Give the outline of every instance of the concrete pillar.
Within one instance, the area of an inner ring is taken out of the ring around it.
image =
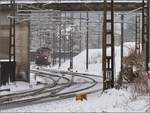
[[[28,65],[29,67],[29,61],[28,57],[29,59],[28,54],[29,54],[28,50],[29,44],[28,40],[29,42],[28,35],[28,23],[26,22],[22,22],[16,25],[16,61],[17,65],[16,70],[16,75],[18,79],[22,79],[27,81],[28,79],[29,69]]]

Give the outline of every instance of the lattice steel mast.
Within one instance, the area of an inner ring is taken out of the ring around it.
[[[10,3],[11,7],[10,5],[10,31],[9,38],[10,36],[9,43],[9,67],[6,67],[9,69],[9,73],[10,81],[13,82],[17,79],[15,77],[16,73],[15,74],[16,66],[16,59],[15,44],[15,39],[16,35],[15,32],[16,34],[15,23],[15,19],[16,13],[15,15],[16,11],[15,0],[11,0]]]
[[[15,0],[11,0],[10,14],[10,36],[9,49],[9,61],[12,62],[10,61],[15,61],[15,56],[16,58],[15,53],[15,9],[16,11],[15,6]]]
[[[140,48],[141,40],[141,34],[140,29],[141,31],[140,26],[140,15],[136,15],[136,21],[135,25],[136,29],[135,34],[135,50],[136,54],[140,54],[140,52],[141,46]]]
[[[103,69],[103,90],[105,90],[109,88],[113,88],[114,86],[114,13],[113,9],[114,11],[113,4],[114,6],[114,1],[112,0],[110,1],[112,2],[108,3],[108,0],[104,0],[104,14],[103,31],[103,61],[102,65]],[[110,49],[110,52],[107,51]]]

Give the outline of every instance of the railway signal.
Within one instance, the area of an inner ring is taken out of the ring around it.
[[[108,3],[108,0],[104,0],[104,13],[103,34],[103,57],[102,62],[103,60],[102,64],[103,70],[102,68],[103,72],[103,90],[110,89],[108,88],[113,88],[114,86],[114,13],[113,9],[114,11],[113,4],[114,6],[114,1],[112,0],[110,1],[112,2]],[[110,48],[110,53],[109,51]]]

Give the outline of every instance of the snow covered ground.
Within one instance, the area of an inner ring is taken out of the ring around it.
[[[43,78],[37,76],[35,80],[35,78],[34,74],[31,73],[30,76],[30,83],[25,82],[21,81],[18,81],[14,83],[10,83],[5,85],[4,87],[4,85],[0,87],[0,90],[9,89],[11,90],[9,91],[2,91],[1,90],[0,95],[4,95],[7,94],[20,92],[30,90],[36,89],[44,87],[44,85],[42,84],[38,84],[37,86],[37,82],[39,82],[44,83],[48,81],[47,79]]]
[[[73,58],[73,69],[74,73],[76,71],[83,73],[86,73],[98,75],[103,76],[101,75],[102,73],[102,49],[89,49],[89,68],[90,69],[86,70],[86,50],[83,51],[78,55]],[[116,46],[115,49],[115,58],[116,64],[115,62],[116,77],[117,79],[117,76],[120,70],[121,59],[120,57],[121,53],[120,50],[120,46]],[[131,48],[134,48],[134,43],[130,42],[126,42],[128,43],[124,43],[124,56],[128,56],[128,54]],[[64,63],[63,63],[61,67],[57,67],[59,66],[57,65],[51,68],[52,69],[56,69],[68,71],[67,70],[69,66],[70,62],[69,60]],[[107,53],[110,54],[110,49],[108,49]]]
[[[76,101],[75,98],[71,98],[52,102],[42,103],[35,105],[27,106],[18,108],[10,109],[2,111],[3,112],[149,112],[147,107],[150,107],[150,96],[146,95],[138,96],[137,95],[135,99],[135,92],[133,92],[132,87],[128,86],[127,88],[123,88],[119,90],[114,89],[110,89],[102,93],[102,92],[95,93],[93,94],[87,95],[87,101]],[[88,73],[102,76],[101,66],[102,60],[101,61],[102,54],[102,50],[100,49],[93,49],[89,50],[89,68],[88,72],[85,68],[85,64],[86,64],[85,60],[85,56],[86,52],[84,51],[82,52],[78,55],[74,57],[74,70],[72,71],[76,71],[84,73]],[[116,76],[120,69],[120,46],[116,47],[115,48],[115,57],[116,63]],[[128,54],[129,48],[130,48],[134,47],[134,43],[125,43],[124,46],[124,55],[127,56]],[[58,68],[58,65],[55,66],[50,69],[53,69],[58,70],[58,69],[62,70],[66,70],[69,66],[69,61],[66,61],[62,66],[61,68]]]
[[[87,101],[82,101],[84,102],[78,101],[76,101],[75,98],[71,98],[63,100],[59,100],[59,101],[43,103],[35,105],[28,106],[19,108],[10,109],[2,111],[3,112],[105,112],[103,111],[108,112],[146,112],[146,111],[148,108],[148,98],[142,97],[139,99],[133,100],[132,97],[133,97],[129,90],[124,89],[118,90],[114,89],[110,89],[103,93],[104,94],[98,93],[92,94],[87,96]]]

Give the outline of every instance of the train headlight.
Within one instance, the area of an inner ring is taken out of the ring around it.
[[[48,59],[48,57],[44,57],[44,59]]]

